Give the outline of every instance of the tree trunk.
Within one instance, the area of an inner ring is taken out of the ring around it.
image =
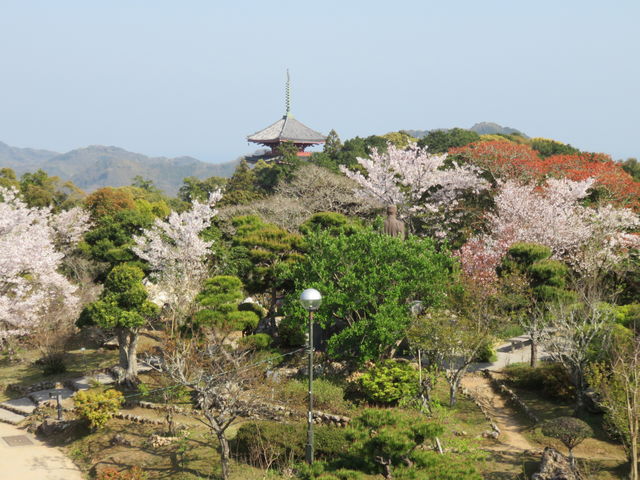
[[[632,433],[631,436],[631,480],[640,480],[639,476],[638,467],[638,441],[637,436]]]
[[[576,464],[574,455],[573,454],[573,450],[574,449],[570,448],[568,450],[568,458],[570,465],[574,472],[577,472]]]
[[[455,378],[450,385],[449,393],[450,395],[449,405],[450,407],[454,407],[456,403],[457,397],[456,399],[459,380]]]
[[[118,341],[119,349],[119,367],[125,372],[128,368],[129,363],[128,358],[128,349],[129,339],[127,333],[127,329],[120,327],[116,328],[116,333]]]
[[[129,330],[128,334],[127,357],[128,361],[125,378],[125,382],[129,384],[137,384],[138,380],[137,359],[137,345],[139,337],[138,332],[134,330]]]
[[[222,475],[224,480],[228,480],[229,476],[229,467],[230,449],[228,441],[225,436],[224,432],[219,432],[215,435],[217,435],[220,446],[220,455],[222,471]]]
[[[537,347],[538,347],[536,339],[532,336],[531,339],[531,349],[530,366],[532,367],[536,367],[537,361]]]

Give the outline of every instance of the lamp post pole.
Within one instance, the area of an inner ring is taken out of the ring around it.
[[[305,459],[307,463],[311,465],[314,460],[313,412],[313,355],[314,351],[313,338],[313,329],[314,311],[317,311],[322,302],[322,296],[316,289],[305,289],[300,296],[300,301],[302,305],[309,313],[309,321],[307,337],[308,369],[308,392],[307,433],[307,442],[305,450]]]
[[[313,424],[313,354],[314,350],[313,339],[313,311],[309,310],[308,342],[308,417],[307,421],[308,425],[307,431],[306,460],[307,464],[312,464],[314,460],[314,447]]]

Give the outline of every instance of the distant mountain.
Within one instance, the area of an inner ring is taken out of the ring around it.
[[[516,129],[509,127],[505,127],[493,122],[479,122],[468,129],[481,135],[486,134],[518,134],[526,138],[530,138],[527,135]],[[405,132],[414,137],[419,139],[427,135],[431,130],[402,130]],[[435,130],[442,130],[446,131],[450,129],[432,129]]]
[[[520,131],[516,129],[509,127],[503,127],[497,123],[489,122],[480,122],[472,126],[469,130],[474,131],[480,135],[489,134],[515,134],[520,135],[526,138],[530,138]]]
[[[88,192],[104,186],[122,186],[129,185],[137,175],[153,181],[155,185],[169,195],[175,195],[185,177],[207,178],[212,176],[231,177],[239,160],[218,164],[206,163],[191,157],[166,158],[162,157],[150,157],[111,146],[92,146],[73,150],[63,154],[41,150],[14,148],[0,142],[0,167],[9,167],[15,170],[18,175],[41,168],[50,175],[55,175],[65,180],[70,180],[79,187]]]
[[[19,175],[38,168],[38,166],[50,159],[60,154],[52,151],[24,148],[12,147],[4,143],[0,142],[0,167],[8,167],[13,169]]]

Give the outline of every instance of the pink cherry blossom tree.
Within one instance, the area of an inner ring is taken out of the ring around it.
[[[565,261],[582,277],[593,277],[612,268],[623,259],[627,249],[640,247],[640,237],[629,233],[640,226],[640,220],[632,210],[616,208],[609,205],[591,207],[582,205],[580,201],[586,197],[589,190],[594,183],[593,179],[578,181],[550,178],[544,187],[524,184],[509,180],[502,184],[495,198],[495,210],[487,215],[489,233],[471,238],[458,252],[464,273],[481,284],[489,285],[496,280],[495,268],[511,244],[518,242],[530,242],[544,244],[552,249],[554,258]]]
[[[214,207],[216,203],[223,195],[219,190],[211,194],[208,202],[202,203],[195,201],[190,210],[180,213],[172,212],[166,220],[157,219],[152,228],[144,231],[142,235],[134,237],[135,245],[132,250],[142,259],[147,261],[152,272],[151,279],[153,283],[147,286],[153,302],[165,307],[173,332],[177,321],[186,315],[209,272],[207,257],[211,255],[212,241],[203,240],[200,235],[209,226],[217,211]]]
[[[479,176],[480,170],[472,166],[461,166],[453,162],[447,166],[445,162],[448,154],[431,154],[425,149],[413,144],[404,149],[389,144],[386,153],[373,149],[370,158],[356,158],[365,173],[350,170],[341,165],[342,171],[362,188],[358,193],[359,197],[385,205],[396,205],[402,218],[425,215],[437,223],[435,230],[437,236],[442,237],[451,229],[461,222],[464,213],[460,206],[461,197],[467,193],[477,194],[489,187],[488,183]]]
[[[58,316],[72,317],[78,310],[78,300],[74,294],[76,288],[59,270],[66,254],[72,249],[89,226],[88,214],[80,209],[76,208],[54,215],[49,208],[31,208],[19,198],[17,190],[0,187],[0,341],[12,336],[31,333],[41,322],[54,312]]]

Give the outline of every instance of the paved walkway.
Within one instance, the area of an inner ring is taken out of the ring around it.
[[[492,370],[501,370],[507,366],[516,363],[524,363],[529,364],[530,360],[530,339],[525,336],[510,338],[504,343],[496,347],[497,360],[495,362],[477,363],[471,364],[469,370],[471,372],[485,369]],[[542,345],[538,345],[538,354],[537,356],[539,361],[548,358],[548,353],[545,352]]]
[[[27,432],[11,425],[0,423],[0,480],[83,480],[82,474],[69,458],[57,449],[46,445]],[[24,445],[10,446],[11,438],[7,439],[6,437],[18,437],[18,443],[29,443]]]

